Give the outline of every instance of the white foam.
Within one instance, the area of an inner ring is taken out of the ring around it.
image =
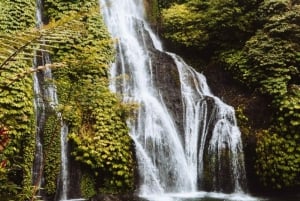
[[[143,195],[142,197],[150,201],[183,201],[186,199],[199,199],[199,200],[207,198],[211,198],[224,201],[261,201],[265,200],[265,199],[254,197],[250,195],[242,193],[237,193],[229,194],[216,192],[212,192],[198,191],[198,192],[178,193],[173,193],[159,194],[153,195],[155,194],[147,195]]]

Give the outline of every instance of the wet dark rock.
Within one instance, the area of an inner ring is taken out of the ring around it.
[[[81,197],[81,193],[80,182],[77,182],[81,180],[82,175],[82,171],[81,164],[78,162],[74,160],[74,158],[69,156],[69,190],[68,194],[69,198],[79,198]]]
[[[222,66],[216,64],[212,62],[203,71],[207,79],[208,84],[215,95],[219,97],[227,103],[235,108],[240,107],[244,108],[244,115],[248,117],[248,122],[238,122],[239,126],[244,126],[240,124],[247,124],[247,128],[252,128],[250,135],[246,136],[242,133],[244,151],[245,159],[245,166],[247,171],[247,175],[248,189],[252,192],[259,192],[262,187],[258,185],[260,183],[258,177],[255,172],[254,165],[255,167],[255,157],[254,157],[256,142],[255,130],[263,129],[269,127],[271,122],[271,118],[269,118],[273,116],[273,111],[269,106],[271,101],[270,97],[264,96],[256,91],[249,89],[233,79],[233,75],[223,69]]]
[[[159,92],[158,96],[161,96],[165,103],[167,108],[172,115],[175,120],[176,126],[179,132],[183,134],[183,107],[182,100],[180,79],[178,70],[173,58],[165,52],[162,52],[156,49],[153,44],[149,34],[145,29],[143,35],[144,44],[150,53],[151,63],[153,71],[152,74],[155,87],[157,88]]]
[[[179,132],[183,134],[183,110],[181,90],[180,79],[178,71],[173,59],[171,56],[163,52],[157,51],[152,51],[151,54],[153,70],[154,83],[158,90],[166,105],[166,106],[174,119]]]

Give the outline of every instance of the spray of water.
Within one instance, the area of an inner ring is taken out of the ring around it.
[[[128,122],[131,135],[135,143],[137,160],[138,160],[140,180],[140,196],[163,195],[170,193],[180,193],[195,192],[206,188],[212,191],[223,191],[240,192],[245,189],[245,173],[240,132],[236,123],[234,109],[224,103],[210,92],[205,77],[186,64],[179,56],[163,51],[161,43],[147,24],[144,18],[143,0],[100,0],[100,5],[107,25],[112,37],[116,38],[117,59],[111,69],[111,90],[122,95],[124,101],[133,101],[139,103],[139,108],[136,116],[136,120]],[[153,65],[153,51],[158,52],[172,59],[177,67],[181,87],[180,92],[183,108],[183,129],[179,128],[171,114],[158,87],[154,84],[155,76],[169,76],[167,75],[155,75]],[[222,176],[227,173],[226,179]],[[226,186],[230,186],[229,191]],[[183,133],[178,132],[182,129]]]

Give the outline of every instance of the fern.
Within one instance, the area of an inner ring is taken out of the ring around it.
[[[39,57],[37,52],[51,52],[51,49],[57,48],[58,44],[77,38],[79,38],[87,31],[83,29],[83,23],[81,19],[92,13],[97,11],[94,9],[92,9],[88,12],[72,12],[67,16],[57,21],[53,21],[39,29],[37,28],[33,28],[23,31],[19,31],[14,34],[8,33],[0,33],[0,73],[14,66],[12,63],[15,61],[26,60],[32,61],[34,57]],[[48,64],[45,66],[40,66],[33,68],[28,68],[24,69],[21,73],[15,74],[13,77],[5,78],[4,86],[8,86],[17,80],[18,80],[33,72],[43,70],[47,68],[61,67],[66,65],[63,61],[59,63]]]
[[[10,33],[0,33],[0,70],[7,67],[10,62],[17,60],[32,60],[34,57],[37,51],[46,52],[50,52],[51,48],[55,47],[56,44],[67,41],[71,38],[79,38],[85,30],[80,29],[83,25],[82,21],[77,20],[87,15],[87,13],[71,13],[71,14],[58,21],[54,21],[44,26],[40,29],[34,28],[24,31],[17,32],[13,35]]]

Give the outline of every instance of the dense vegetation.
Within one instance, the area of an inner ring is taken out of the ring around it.
[[[31,179],[31,169],[34,155],[35,139],[33,96],[32,80],[30,76],[25,77],[17,82],[12,82],[16,77],[32,66],[31,62],[25,59],[26,55],[23,54],[15,60],[10,61],[0,67],[0,127],[1,131],[0,140],[1,144],[0,153],[0,194],[1,200],[22,200],[26,198],[27,193],[32,190]],[[35,27],[35,2],[28,0],[18,1],[2,0],[0,3],[0,38],[4,38],[5,34],[13,35],[29,27]],[[0,45],[1,55],[0,60],[2,64],[7,57],[13,53],[6,50],[9,49],[1,43]],[[4,138],[7,138],[6,144],[2,144]],[[19,44],[8,44],[12,46],[16,46]],[[15,41],[18,37],[16,35]]]
[[[170,41],[173,45],[188,51],[196,51],[198,58],[210,64],[218,65],[231,74],[239,84],[256,94],[265,97],[270,112],[265,118],[270,120],[262,126],[251,125],[255,116],[247,116],[243,103],[237,105],[241,129],[246,139],[256,138],[250,147],[254,147],[248,154],[255,158],[253,173],[267,189],[292,190],[300,187],[300,25],[300,2],[296,0],[146,0],[149,11],[149,19],[157,24],[166,40]],[[113,43],[106,29],[98,9],[98,0],[75,0],[71,1],[57,0],[44,0],[44,23],[50,23],[43,34],[55,34],[63,30],[73,30],[63,37],[53,37],[50,50],[52,62],[64,64],[62,68],[53,69],[54,80],[49,80],[43,84],[54,83],[58,88],[59,106],[47,110],[47,117],[43,127],[45,164],[43,168],[45,181],[43,188],[46,194],[52,196],[57,192],[60,167],[60,120],[57,116],[57,112],[61,113],[64,121],[68,124],[70,132],[69,139],[72,159],[78,162],[82,173],[80,179],[81,195],[88,198],[98,193],[117,193],[133,190],[134,164],[131,141],[125,122],[135,106],[122,104],[117,95],[111,93],[108,88],[109,79],[108,68],[114,58]],[[32,180],[32,167],[34,160],[36,129],[32,72],[33,58],[39,41],[41,32],[31,29],[36,26],[36,0],[0,0],[0,162],[0,200],[28,200],[33,198],[36,190]],[[64,29],[54,29],[61,25]]]
[[[54,80],[45,80],[41,87],[45,89],[49,84],[57,87],[59,105],[52,107],[46,106],[46,116],[43,126],[44,165],[42,168],[45,182],[42,187],[45,194],[53,197],[57,192],[60,169],[60,137],[61,121],[57,113],[61,114],[64,122],[69,126],[69,142],[72,146],[70,151],[73,159],[77,161],[81,170],[80,185],[81,195],[88,198],[100,192],[116,193],[133,190],[134,162],[132,152],[132,144],[125,121],[134,106],[122,104],[117,96],[108,90],[109,79],[108,74],[109,66],[114,58],[113,43],[103,23],[97,0],[84,1],[43,0],[43,17],[44,23],[50,23],[39,30],[35,29],[36,23],[36,0],[30,0],[0,1],[0,32],[1,36],[0,45],[0,56],[1,60],[0,73],[0,143],[0,198],[7,200],[33,200],[37,189],[36,184],[32,183],[32,168],[34,160],[36,129],[32,73],[33,59],[37,52],[46,50],[51,52],[50,57],[53,63],[64,67],[53,69]],[[39,44],[42,38],[49,43],[47,47]],[[47,97],[42,97],[47,105]],[[41,66],[42,71],[46,67]],[[42,76],[42,72],[37,72]]]
[[[198,54],[198,59],[216,63],[231,74],[238,82],[249,90],[266,98],[267,104],[273,115],[265,114],[265,119],[270,119],[270,123],[257,128],[248,123],[241,122],[242,130],[247,130],[247,135],[256,136],[255,174],[267,189],[280,189],[284,190],[295,189],[300,186],[300,81],[300,2],[295,0],[253,0],[249,1],[239,0],[201,0],[169,1],[174,5],[162,0],[157,0],[162,8],[159,14],[161,18],[161,24],[163,36],[174,44],[187,50],[195,50],[205,55],[205,59]],[[244,116],[243,120],[256,117],[249,117]],[[242,108],[242,104],[235,107]]]
[[[55,83],[58,88],[58,94],[60,98],[60,104],[59,109],[63,115],[65,121],[69,126],[70,133],[69,138],[73,145],[72,154],[75,160],[80,161],[85,169],[83,182],[87,184],[95,184],[94,189],[88,188],[82,184],[82,191],[88,190],[95,193],[83,192],[86,196],[91,196],[98,192],[100,187],[100,192],[110,192],[115,193],[133,188],[133,169],[132,142],[128,134],[128,130],[125,121],[130,111],[130,106],[121,104],[120,100],[108,90],[109,83],[108,76],[109,65],[112,61],[114,53],[113,48],[113,42],[110,38],[97,7],[98,1],[86,1],[68,2],[60,0],[45,0],[45,9],[48,18],[58,20],[65,14],[71,12],[83,12],[87,11],[92,13],[80,19],[85,26],[79,28],[85,32],[78,36],[69,38],[65,43],[60,43],[58,47],[52,55],[52,60],[56,62],[64,61],[68,66],[54,71]],[[88,178],[96,178],[97,182],[87,181]],[[91,8],[96,8],[96,12],[91,12]]]

